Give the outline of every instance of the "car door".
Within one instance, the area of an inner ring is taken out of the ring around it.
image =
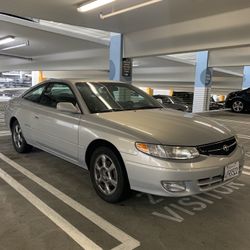
[[[34,115],[34,111],[35,113],[37,112],[37,108],[39,108],[39,102],[43,92],[46,86],[46,84],[39,84],[39,85],[27,92],[23,97],[21,101],[20,106],[18,110],[16,115],[22,129],[22,132],[25,138],[28,143],[33,145],[34,143],[32,136],[32,131],[33,129],[32,124]]]
[[[79,125],[81,114],[71,113],[67,112],[63,112],[56,109],[58,102],[71,102],[73,105],[78,106],[76,98],[71,88],[68,84],[64,83],[50,83],[46,88],[43,93],[40,99],[40,106],[36,113],[34,113],[33,120],[33,137],[37,145],[54,153],[62,157],[78,163],[79,157],[78,151],[79,137],[78,135],[79,131]]]
[[[249,87],[246,91],[245,98],[247,107],[246,107],[249,111],[250,109],[250,89]]]

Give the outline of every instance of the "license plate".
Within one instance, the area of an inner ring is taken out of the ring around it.
[[[225,167],[224,176],[224,181],[226,181],[239,175],[240,169],[239,162],[237,162],[232,164],[231,164]]]

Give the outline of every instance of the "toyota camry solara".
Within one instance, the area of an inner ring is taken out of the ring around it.
[[[228,183],[238,177],[241,173],[244,162],[244,151],[235,134],[229,129],[222,125],[196,115],[168,110],[162,106],[156,100],[132,85],[118,82],[71,82],[64,80],[48,80],[32,88],[21,96],[10,101],[6,110],[6,121],[12,133],[13,144],[17,152],[22,153],[30,151],[33,146],[41,149],[89,170],[93,185],[98,195],[103,199],[109,202],[118,202],[125,198],[131,189],[162,196],[185,196],[207,191]]]

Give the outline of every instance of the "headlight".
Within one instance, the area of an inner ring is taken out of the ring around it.
[[[199,154],[198,150],[194,147],[168,146],[152,144],[140,143],[136,143],[135,145],[137,149],[138,150],[146,154],[156,157],[167,159],[178,159],[180,160],[191,159],[195,158],[199,156]]]

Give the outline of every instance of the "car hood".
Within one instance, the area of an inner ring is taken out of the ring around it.
[[[156,139],[160,144],[171,145],[196,146],[215,142],[227,139],[233,136],[232,131],[219,123],[215,122],[197,115],[175,111],[169,111],[165,109],[153,109],[149,110],[128,111],[104,113],[99,114],[100,118],[110,121],[122,126],[129,133],[137,134],[140,139],[143,139],[143,135],[147,138],[151,137],[153,143]]]

